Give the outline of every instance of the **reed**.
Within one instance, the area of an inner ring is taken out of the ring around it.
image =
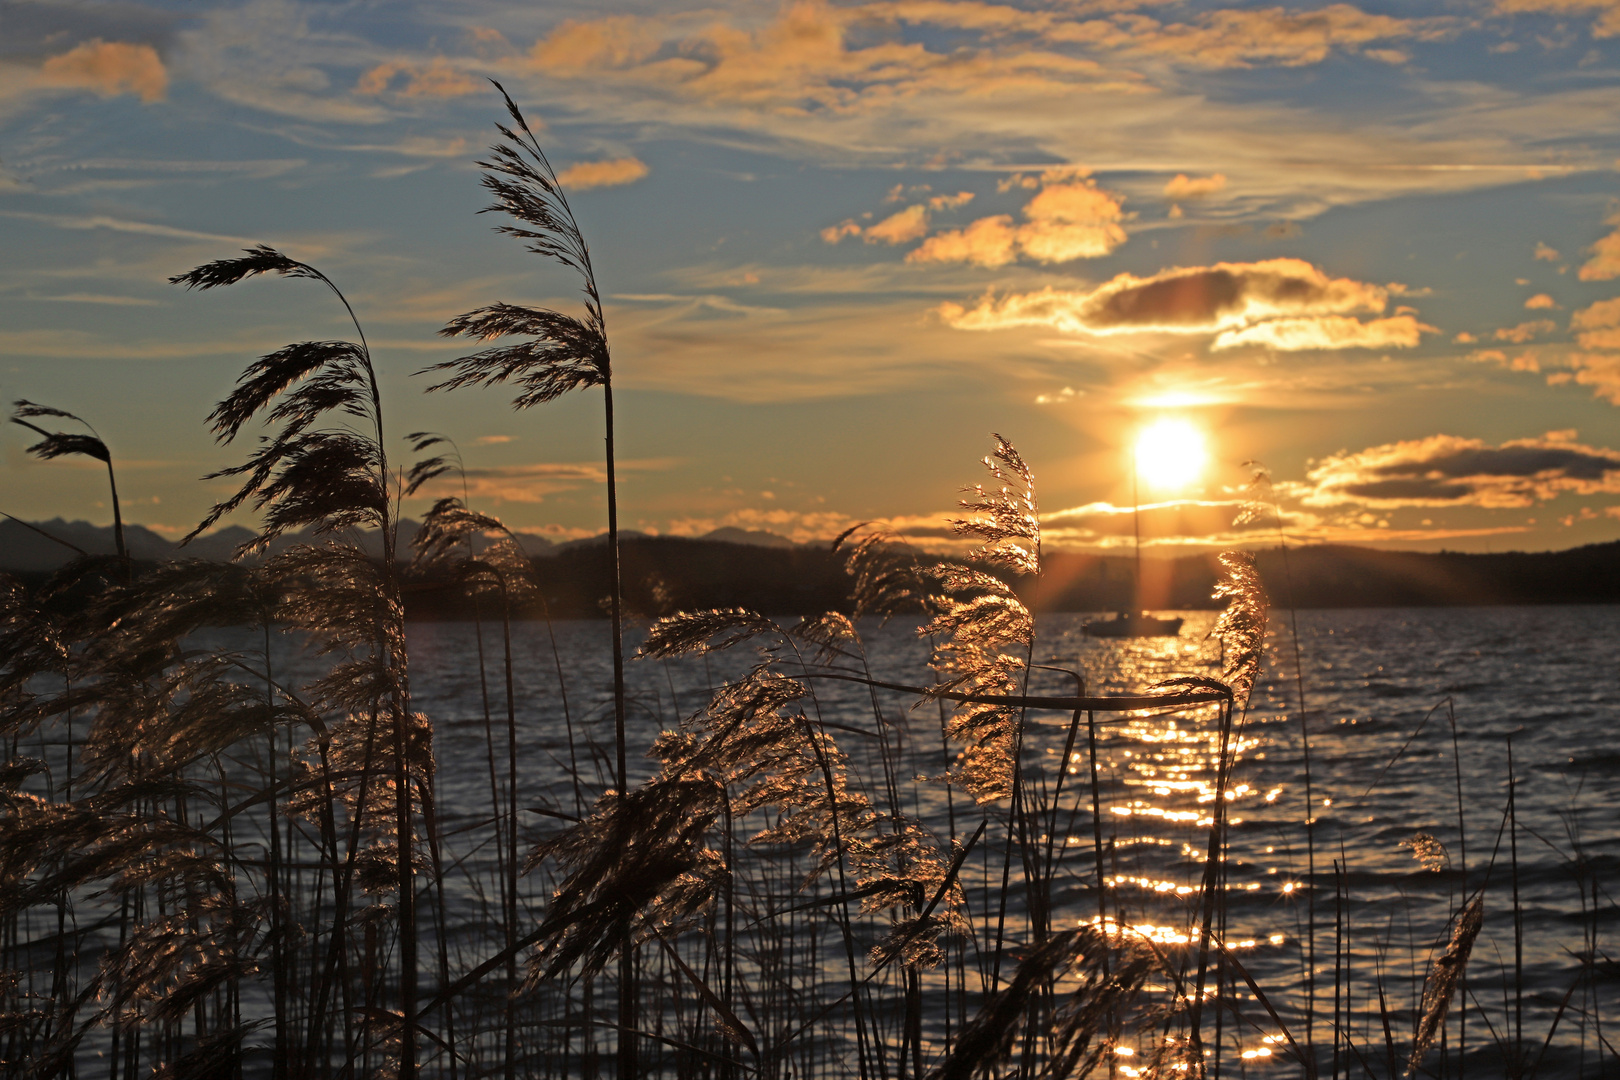
[[[1617,1057],[1604,1028],[1608,864],[1583,848],[1572,815],[1566,862],[1579,899],[1579,960],[1561,1000],[1537,1003],[1527,937],[1535,927],[1518,845],[1537,841],[1519,792],[1532,781],[1512,759],[1497,844],[1487,869],[1469,868],[1459,717],[1446,700],[1457,804],[1455,868],[1447,821],[1409,837],[1415,902],[1375,894],[1342,844],[1334,866],[1332,1048],[1312,1039],[1330,1000],[1316,976],[1315,803],[1307,792],[1303,931],[1291,945],[1245,941],[1259,915],[1233,881],[1248,835],[1237,804],[1265,734],[1274,654],[1265,584],[1248,555],[1223,555],[1216,660],[1179,653],[1125,687],[1100,657],[1058,657],[1038,608],[1044,560],[1034,468],[997,435],[955,528],[979,547],[966,562],[924,557],[867,527],[835,540],[851,585],[849,609],[778,618],[736,608],[671,612],[632,628],[618,559],[607,325],[581,229],[533,132],[508,98],[510,122],[483,168],[505,231],[582,276],[585,318],[497,303],[451,321],[447,333],[506,342],[441,366],[443,388],[516,382],[520,409],[582,387],[603,387],[608,454],[612,680],[600,693],[569,666],[548,621],[549,655],[532,665],[521,619],[547,601],[530,562],[504,524],[453,496],[436,500],[406,558],[396,549],[400,502],[455,474],[461,453],[443,435],[411,434],[411,466],[390,464],[377,368],[354,310],[316,268],[263,246],[176,277],[204,290],[267,275],[314,281],[342,301],[356,340],[298,342],[254,360],[209,420],[225,444],[262,420],[271,430],[245,462],[214,475],[240,485],[198,527],[251,507],[263,529],[232,565],[80,558],[37,589],[3,581],[0,610],[0,1067],[7,1077],[319,1078],[502,1077],[934,1080],[993,1078],[1458,1075],[1485,1066],[1465,1024],[1484,1025],[1504,1073],[1546,1076],[1573,1027],[1606,1069]],[[436,589],[468,598],[473,643],[460,708],[430,718],[403,619],[406,596]],[[1178,740],[1196,763],[1153,774],[1187,789],[1178,851],[1132,832],[1126,757]],[[1372,781],[1392,783],[1419,749],[1436,706]],[[106,444],[27,424],[69,454]],[[1294,710],[1304,719],[1303,646],[1295,628]],[[892,659],[902,627],[915,634],[915,660]],[[630,754],[645,754],[649,776],[631,784]],[[469,774],[440,775],[453,753]]]
[[[68,456],[82,456],[101,461],[107,466],[116,553],[120,560],[128,557],[115,472],[110,451],[105,442],[92,426],[73,413],[23,400],[14,401],[11,422],[40,435],[42,440],[27,448],[28,453],[45,461]],[[66,419],[80,425],[91,434],[86,435],[73,432],[49,431],[31,421],[48,417]]]

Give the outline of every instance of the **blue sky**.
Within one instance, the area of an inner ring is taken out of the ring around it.
[[[247,448],[214,446],[203,419],[249,360],[293,340],[342,335],[341,312],[310,282],[271,280],[199,295],[166,285],[167,277],[261,241],[320,267],[350,294],[385,374],[391,431],[442,430],[463,445],[476,504],[520,527],[576,537],[602,529],[600,398],[591,390],[519,415],[495,390],[429,396],[416,370],[459,354],[434,332],[451,316],[497,300],[575,308],[575,282],[488,228],[475,163],[502,112],[488,79],[500,79],[540,129],[592,243],[615,355],[625,525],[691,535],[729,524],[813,539],[873,517],[929,541],[999,430],[1035,467],[1050,542],[1095,550],[1130,543],[1131,449],[1142,429],[1168,419],[1198,432],[1209,462],[1184,484],[1145,482],[1146,536],[1163,553],[1266,536],[1230,526],[1247,459],[1267,463],[1290,537],[1426,549],[1556,549],[1620,536],[1620,0],[1295,5],[1160,3],[1125,0],[651,3],[47,3],[0,4],[0,393],[70,409],[93,422],[117,455],[127,519],[185,532],[226,489],[198,477],[239,460]],[[0,510],[29,518],[111,519],[96,470],[26,458],[26,432],[9,428],[0,462]]]

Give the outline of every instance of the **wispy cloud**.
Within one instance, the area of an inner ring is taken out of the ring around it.
[[[393,93],[405,98],[454,98],[477,92],[483,84],[452,65],[444,57],[437,57],[425,64],[404,60],[387,61],[364,71],[356,85],[356,93],[371,96]]]
[[[1591,31],[1593,38],[1602,38],[1620,35],[1620,0],[1494,0],[1494,10],[1504,14],[1529,13],[1541,13],[1559,16],[1595,16]]]
[[[106,215],[86,215],[49,214],[21,211],[0,211],[0,216],[46,224],[63,229],[78,231],[104,229],[112,231],[187,241],[206,241],[241,246],[257,242],[250,239],[202,232],[154,223],[127,220]]]
[[[1421,323],[1411,314],[1364,321],[1352,317],[1327,315],[1296,318],[1275,319],[1220,333],[1215,338],[1211,348],[1218,350],[1249,346],[1261,346],[1279,351],[1307,351],[1311,350],[1409,348],[1419,345],[1422,332],[1437,332],[1437,328]]]
[[[603,464],[592,462],[543,462],[498,466],[469,467],[465,473],[469,497],[478,502],[533,504],[543,502],[547,496],[602,485],[606,478]],[[679,464],[674,458],[621,460],[616,464],[623,477],[667,471]],[[445,476],[423,488],[420,497],[426,499],[462,494],[460,474]]]
[[[34,301],[52,302],[84,303],[115,306],[161,306],[162,302],[154,299],[128,296],[84,293],[74,293],[55,295],[47,295],[30,293],[27,298]]]
[[[661,523],[662,531],[675,536],[701,536],[720,528],[728,527],[771,532],[799,543],[827,542],[857,522],[845,513],[822,510],[807,511],[770,507],[743,507],[712,515],[680,516]]]

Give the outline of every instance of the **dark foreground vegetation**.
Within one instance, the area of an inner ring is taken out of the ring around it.
[[[978,544],[974,566],[916,558],[880,534],[853,534],[759,579],[795,584],[763,605],[808,613],[778,621],[738,606],[679,611],[654,621],[634,657],[622,647],[626,618],[688,603],[649,546],[619,544],[613,493],[611,358],[589,252],[546,158],[514,105],[484,174],[505,231],[581,276],[585,317],[496,303],[453,320],[445,330],[482,348],[441,367],[435,389],[511,384],[524,408],[581,388],[601,388],[608,444],[609,542],[583,550],[577,609],[606,608],[611,677],[601,699],[582,709],[559,658],[555,699],[519,702],[513,678],[512,619],[546,605],[547,583],[500,522],[446,495],[406,551],[394,549],[400,496],[457,478],[454,444],[432,432],[407,435],[411,465],[392,466],[376,372],[358,320],[353,341],[301,341],[253,361],[210,419],[225,443],[265,420],[272,433],[226,475],[241,486],[197,527],[247,506],[263,521],[244,557],[302,531],[314,536],[251,562],[178,561],[137,572],[120,526],[114,555],[77,559],[34,589],[8,578],[0,594],[0,1059],[6,1076],[141,1078],[690,1077],[890,1080],[1244,1075],[1268,1062],[1305,1077],[1446,1074],[1488,1042],[1499,1072],[1533,1075],[1574,1001],[1601,1042],[1599,924],[1615,907],[1595,876],[1582,877],[1576,981],[1543,1034],[1526,1024],[1522,971],[1501,980],[1503,1001],[1453,1012],[1484,922],[1485,881],[1513,881],[1513,925],[1522,924],[1514,855],[1520,834],[1511,793],[1495,850],[1468,862],[1459,771],[1457,857],[1432,837],[1412,838],[1425,874],[1444,875],[1450,898],[1406,948],[1354,955],[1342,914],[1350,868],[1316,836],[1304,684],[1298,679],[1305,798],[1296,843],[1305,853],[1293,976],[1262,985],[1229,932],[1229,810],[1269,624],[1261,573],[1247,555],[1223,554],[1213,586],[1221,660],[1117,695],[1089,694],[1084,673],[1048,661],[1023,593],[1049,573],[1059,596],[1079,587],[1043,558],[1033,474],[1000,437],[956,528]],[[1102,799],[1102,745],[1118,726],[1167,717],[1202,749],[1184,818],[1196,880],[1164,890],[1159,925],[1144,929],[1121,884],[1121,851]],[[455,589],[472,608],[480,634],[459,717],[438,719],[419,710],[405,626],[406,598]],[[687,661],[723,667],[701,706],[653,714],[663,731],[632,745],[625,668]],[[117,496],[109,445],[68,411],[21,401],[13,418],[40,436],[32,453],[102,460]],[[270,274],[339,289],[313,266],[263,246],[176,277],[202,291]],[[915,620],[928,660],[915,685],[872,666],[859,626],[896,615]],[[481,745],[477,777],[440,775],[449,719]],[[319,660],[314,671],[281,662],[290,639]],[[740,581],[735,558],[715,560],[707,573]],[[1408,1008],[1385,993],[1397,978],[1413,987]],[[385,538],[377,559],[355,540],[366,530]],[[1251,512],[1268,513],[1258,476]],[[232,645],[208,634],[236,623]],[[519,731],[519,710],[546,723]]]

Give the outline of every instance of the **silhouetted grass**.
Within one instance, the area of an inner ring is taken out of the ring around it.
[[[1297,979],[1237,935],[1246,914],[1231,884],[1233,801],[1252,736],[1249,703],[1268,653],[1268,599],[1254,559],[1234,552],[1220,558],[1219,664],[1204,656],[1125,694],[1088,693],[1089,673],[1046,650],[1036,604],[1045,567],[1034,470],[998,435],[956,528],[980,544],[973,565],[918,556],[875,530],[855,529],[832,544],[853,609],[784,620],[736,607],[658,613],[634,658],[622,656],[623,588],[614,570],[613,687],[601,710],[569,706],[569,672],[551,636],[555,691],[519,687],[513,614],[545,602],[531,562],[499,520],[452,496],[433,505],[404,570],[393,549],[400,500],[461,467],[455,444],[428,432],[408,436],[419,462],[390,466],[375,365],[357,319],[355,341],[298,342],[253,362],[210,419],[225,443],[262,418],[273,431],[229,476],[242,485],[201,523],[252,506],[264,524],[245,556],[298,529],[322,538],[255,561],[167,563],[132,574],[127,559],[79,559],[34,591],[5,580],[0,612],[0,1058],[6,1076],[368,1078],[519,1076],[923,1080],[1015,1077],[1289,1075],[1537,1075],[1563,1022],[1598,1048],[1599,1071],[1618,1063],[1603,1017],[1605,919],[1615,907],[1571,817],[1564,858],[1580,901],[1578,971],[1538,1036],[1524,963],[1516,765],[1487,870],[1469,871],[1456,715],[1451,720],[1459,866],[1432,833],[1411,838],[1420,873],[1455,890],[1436,910],[1358,917],[1355,853],[1341,850],[1331,882],[1317,881],[1313,805],[1306,805],[1303,939],[1274,953],[1302,964]],[[510,232],[584,277],[587,318],[496,304],[453,321],[450,332],[528,338],[452,362],[447,387],[516,381],[519,408],[600,384],[612,419],[605,323],[583,235],[534,135],[508,100],[513,121],[484,169]],[[470,805],[444,805],[435,740],[460,717],[428,717],[416,709],[402,605],[411,589],[458,592],[473,604],[482,785]],[[1134,728],[1151,720],[1198,741],[1202,790],[1182,854],[1131,847],[1120,826],[1122,758]],[[335,284],[314,268],[263,246],[175,278],[203,290],[269,274]],[[705,665],[706,701],[650,701],[626,691],[624,663]],[[925,675],[883,667],[872,627],[905,619],[928,649]],[[1481,968],[1506,878],[1513,957]],[[1333,888],[1333,963],[1318,971],[1318,896]],[[565,732],[566,752],[541,753],[521,716],[539,715]],[[650,713],[661,734],[631,746],[628,709]],[[1468,1050],[1468,1018],[1486,1026],[1496,1057]],[[110,465],[104,442],[42,432]],[[356,542],[361,528],[383,535],[380,563]],[[1311,1037],[1324,1020],[1332,977],[1332,1048]],[[632,753],[651,773],[632,784]],[[1197,867],[1179,887],[1171,864]]]

